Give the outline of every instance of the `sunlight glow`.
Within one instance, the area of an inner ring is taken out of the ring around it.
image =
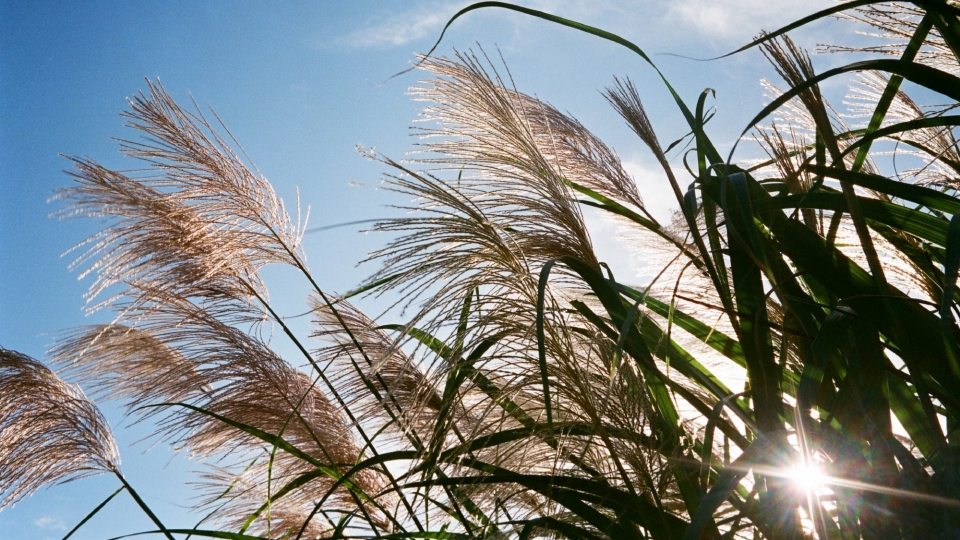
[[[797,489],[809,493],[814,492],[824,487],[828,479],[823,469],[818,463],[812,462],[796,464],[788,470],[786,475]]]

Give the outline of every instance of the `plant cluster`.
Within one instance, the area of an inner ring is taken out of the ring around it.
[[[81,245],[76,264],[92,275],[90,309],[111,309],[114,322],[66,331],[52,347],[49,368],[14,351],[0,349],[0,503],[9,506],[44,484],[106,471],[118,479],[127,490],[165,535],[225,538],[457,538],[530,537],[691,539],[706,538],[960,538],[960,329],[956,323],[960,261],[960,152],[953,134],[960,91],[960,8],[933,0],[904,5],[865,0],[838,5],[759,38],[741,50],[759,46],[787,87],[766,83],[772,100],[744,129],[769,157],[746,164],[721,155],[707,133],[709,89],[690,108],[665,80],[690,133],[664,148],[630,79],[616,79],[603,95],[659,162],[677,200],[675,218],[663,224],[652,215],[616,153],[573,118],[522,92],[484,54],[424,55],[417,65],[432,77],[412,91],[426,105],[415,159],[402,163],[369,151],[392,172],[384,181],[410,201],[408,215],[376,224],[394,239],[367,259],[381,266],[358,290],[338,296],[318,286],[301,251],[302,221],[291,219],[270,185],[203,114],[179,107],[157,83],[132,100],[127,123],[144,137],[121,143],[121,152],[142,162],[137,172],[113,171],[90,159],[74,158],[61,215],[106,219],[107,227]],[[111,431],[90,398],[64,379],[83,385],[94,399],[120,399],[131,416],[155,422],[158,437],[207,462],[198,526],[174,529],[161,523],[123,477]],[[835,14],[871,25],[898,43],[865,49],[829,45],[826,52],[870,52],[881,56],[817,74],[809,56],[785,35],[795,27]],[[597,257],[581,210],[587,205],[616,220],[655,276],[640,287],[624,283]],[[298,336],[271,303],[259,270],[272,263],[294,268],[310,287],[314,334]],[[354,296],[389,292],[414,314],[401,325],[374,321],[349,301]],[[817,84],[850,73],[860,74],[851,90],[852,111],[867,123],[855,128],[826,101]],[[497,6],[544,19],[626,46],[654,67],[640,48],[616,35],[535,10],[483,1],[459,12]],[[904,81],[949,100],[947,106],[921,107],[906,93]],[[284,359],[268,345],[272,332],[288,338],[300,356]],[[667,153],[678,148],[691,178],[677,178]]]

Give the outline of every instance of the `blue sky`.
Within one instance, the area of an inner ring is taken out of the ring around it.
[[[126,108],[125,99],[145,87],[144,77],[159,78],[168,91],[183,103],[192,97],[216,111],[290,207],[297,198],[311,209],[311,227],[381,217],[390,212],[382,206],[405,202],[377,188],[383,168],[356,154],[358,143],[399,159],[413,146],[407,131],[419,108],[405,93],[420,75],[414,72],[386,81],[433,44],[447,18],[468,1],[325,2],[53,2],[0,0],[0,344],[42,359],[52,332],[105,319],[106,313],[85,318],[83,294],[90,283],[79,281],[62,254],[97,229],[97,223],[48,219],[58,203],[47,203],[56,188],[68,185],[62,154],[93,157],[111,167],[129,167],[111,137],[127,137],[118,114]],[[630,52],[602,40],[501,10],[482,10],[455,23],[437,51],[439,55],[482,45],[490,54],[500,50],[520,90],[537,96],[572,114],[619,152],[654,212],[668,215],[670,198],[651,158],[598,92],[618,74],[636,81],[661,141],[671,141],[686,132],[674,105],[651,69]],[[762,29],[772,29],[828,4],[827,0],[792,2],[781,0],[710,0],[615,2],[569,0],[565,2],[520,2],[615,32],[652,52],[711,58],[740,46]],[[720,148],[728,148],[764,100],[759,77],[777,78],[757,51],[707,63],[660,55],[653,57],[689,103],[706,87],[716,88],[718,113],[711,128]],[[186,511],[192,491],[183,485],[197,465],[152,440],[133,444],[150,433],[149,425],[127,429],[112,404],[102,405],[115,429],[128,477],[169,526],[191,526],[199,517]],[[116,479],[97,477],[42,491],[0,514],[0,538],[59,538],[116,487]],[[354,265],[385,239],[347,227],[312,234],[303,241],[314,273],[329,291],[347,291],[375,269]],[[125,494],[81,530],[75,538],[104,538],[151,528]],[[642,267],[609,239],[615,227],[598,221],[594,232],[601,255],[635,273]],[[851,32],[843,23],[824,21],[794,36],[805,46],[836,40],[837,32]],[[280,272],[273,293],[293,310],[303,303],[303,288],[287,283]],[[821,71],[842,59],[820,56],[813,60]]]

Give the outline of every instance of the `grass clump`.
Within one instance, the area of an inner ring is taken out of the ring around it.
[[[115,322],[66,332],[53,348],[52,362],[99,398],[122,399],[132,415],[152,417],[160,437],[202,458],[221,458],[204,477],[206,519],[193,529],[164,529],[165,534],[236,538],[412,538],[535,537],[685,539],[708,538],[911,538],[960,536],[960,329],[956,324],[960,237],[956,139],[960,29],[957,8],[945,3],[863,3],[841,5],[754,40],[788,89],[766,83],[774,99],[745,128],[769,158],[748,164],[720,154],[706,131],[706,91],[692,108],[668,85],[690,135],[663,149],[630,79],[615,80],[604,96],[660,162],[678,202],[674,220],[662,223],[653,216],[616,154],[575,119],[521,91],[483,55],[423,56],[417,65],[433,78],[414,89],[429,124],[415,160],[403,163],[370,152],[389,169],[387,185],[412,201],[409,215],[376,224],[394,239],[368,259],[381,265],[357,293],[339,296],[321,288],[309,272],[300,243],[304,227],[291,219],[268,183],[200,113],[180,108],[158,84],[132,101],[128,124],[146,138],[122,144],[122,152],[145,163],[135,177],[75,158],[63,213],[108,219],[76,262],[95,275],[90,308],[113,310]],[[19,462],[25,481],[4,486],[8,504],[46,482],[102,470],[120,474],[109,433],[80,392],[49,373],[43,380],[83,406],[67,440],[85,437],[80,458],[65,450],[39,462]],[[810,58],[784,31],[838,13],[904,39],[907,43],[865,50],[882,56],[817,73]],[[657,275],[642,286],[625,285],[596,255],[581,210],[595,207],[619,222]],[[310,288],[317,350],[290,328],[271,303],[258,271],[271,263],[295,268]],[[858,72],[852,96],[866,127],[850,127],[819,90],[819,82]],[[372,320],[349,300],[357,294],[390,292],[413,313],[400,324]],[[460,11],[496,7],[518,11],[615,42],[650,60],[637,46],[613,34],[528,8],[487,1]],[[20,402],[15,383],[0,395],[4,430],[41,403]],[[904,80],[939,94],[949,105],[923,109],[904,91]],[[264,322],[290,338],[299,357],[283,359],[267,343]],[[881,157],[892,139],[897,154],[917,165],[908,171],[885,171]],[[667,153],[684,142],[690,178],[677,179]],[[42,365],[9,351],[11,363],[44,371]]]

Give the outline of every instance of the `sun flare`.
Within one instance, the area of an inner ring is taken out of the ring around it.
[[[806,492],[813,492],[824,487],[827,482],[828,478],[824,470],[820,464],[815,462],[795,464],[788,470],[786,475],[797,489]]]

